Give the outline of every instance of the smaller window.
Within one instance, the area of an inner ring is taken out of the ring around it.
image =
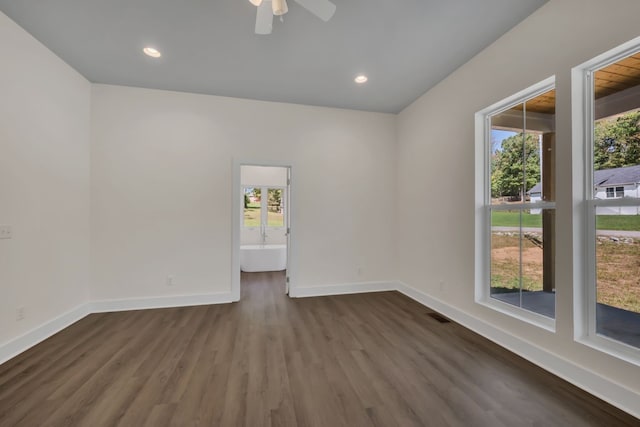
[[[607,187],[606,190],[606,198],[623,198],[624,196],[624,187]]]
[[[268,228],[281,228],[285,227],[285,193],[284,188],[252,187],[243,187],[244,206],[243,221],[243,226],[249,228],[256,228],[265,226]]]
[[[606,189],[606,197],[609,198],[614,198],[615,196],[614,192],[614,188],[613,187],[609,187],[607,188]]]

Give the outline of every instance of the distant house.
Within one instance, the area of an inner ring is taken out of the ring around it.
[[[539,182],[527,192],[530,198],[530,202],[540,202],[542,199],[542,186],[541,182]],[[541,213],[541,209],[531,209],[530,212],[532,214],[539,214]]]
[[[594,198],[599,199],[640,198],[640,165],[631,166],[616,168],[599,170],[594,172]],[[598,214],[623,215],[636,215],[640,214],[638,207],[624,206],[618,207],[602,207],[598,208]],[[531,202],[538,202],[542,200],[542,183],[538,183],[528,191]],[[530,211],[531,213],[540,214],[540,209]]]

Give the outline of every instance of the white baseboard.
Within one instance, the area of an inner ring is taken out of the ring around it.
[[[213,294],[200,294],[190,295],[168,296],[144,298],[118,299],[93,301],[89,303],[92,313],[124,311],[150,309],[180,307],[230,303],[234,301],[231,293],[215,293]]]
[[[43,324],[20,336],[5,343],[0,345],[0,365],[48,338],[90,314],[90,309],[88,304],[83,304]]]
[[[203,294],[123,299],[101,300],[88,302],[37,327],[25,334],[0,345],[0,364],[5,362],[34,346],[86,316],[93,313],[165,308],[228,303],[236,301],[231,293],[216,293],[214,294]],[[301,288],[296,291],[292,289],[290,293],[292,297],[305,297],[396,290],[398,285],[394,282],[366,282],[322,287]]]
[[[541,348],[530,342],[506,332],[478,318],[471,316],[444,302],[430,296],[407,285],[399,282],[397,290],[402,293],[420,303],[443,314],[458,323],[548,371],[622,410],[640,419],[640,394],[607,379],[589,370]]]
[[[9,360],[92,313],[161,308],[228,303],[233,302],[232,293],[222,293],[220,294],[209,294],[129,299],[107,300],[89,302],[81,305],[49,321],[18,337],[0,345],[0,364],[4,363]]]
[[[289,293],[291,297],[309,297],[338,295],[388,291],[395,291],[398,287],[398,283],[389,281],[377,281],[375,282],[360,282],[336,285],[319,286],[311,287],[291,288]]]

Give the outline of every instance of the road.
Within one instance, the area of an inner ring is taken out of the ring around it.
[[[634,231],[612,230],[598,230],[596,235],[601,236],[624,237],[640,239],[640,231]],[[518,232],[520,228],[516,227],[507,227],[495,226],[497,227],[492,227],[492,231],[505,232]],[[538,228],[524,227],[522,230],[525,232],[542,233],[542,229]]]

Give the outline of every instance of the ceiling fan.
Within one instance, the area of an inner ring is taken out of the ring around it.
[[[253,5],[257,6],[257,12],[255,30],[255,34],[266,35],[271,34],[272,28],[273,16],[282,16],[288,12],[288,8],[286,0],[249,0]],[[334,14],[337,6],[329,0],[294,0],[299,4],[313,14],[325,22],[329,21]]]

